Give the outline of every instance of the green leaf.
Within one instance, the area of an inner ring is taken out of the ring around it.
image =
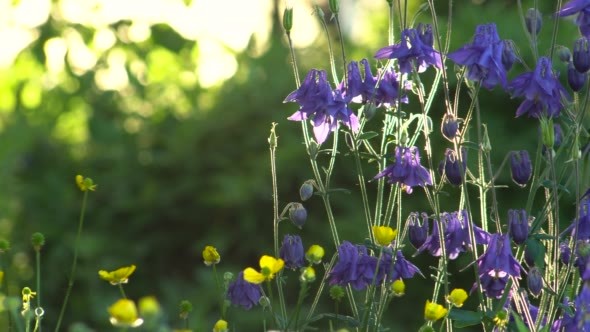
[[[483,319],[483,313],[479,312],[464,310],[453,308],[449,313],[448,317],[454,321],[454,326],[458,328],[462,328],[464,327],[476,325],[481,323]]]
[[[521,332],[528,332],[530,331],[525,324],[521,317],[520,317],[517,312],[516,314],[512,314],[512,318],[513,317],[515,321],[516,331]]]
[[[368,131],[370,132],[364,132],[360,134],[357,138],[357,140],[368,140],[375,137],[379,136],[379,134],[373,131]]]
[[[349,327],[357,327],[361,324],[360,323],[356,318],[350,316],[333,314],[331,313],[322,313],[324,314],[319,314],[309,319],[306,323],[306,324],[326,318],[339,321],[346,323]]]

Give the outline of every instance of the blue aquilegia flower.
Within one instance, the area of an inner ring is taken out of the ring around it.
[[[400,43],[385,47],[377,51],[375,55],[376,59],[397,59],[399,64],[400,72],[406,74],[411,73],[414,67],[420,73],[425,71],[429,66],[433,66],[442,69],[442,62],[440,53],[433,48],[433,37],[431,24],[419,24],[415,29],[404,29],[401,33],[401,39]]]
[[[413,191],[412,187],[417,186],[421,186],[432,185],[432,180],[429,171],[420,164],[420,157],[418,148],[414,146],[410,147],[401,147],[397,146],[395,150],[394,162],[388,166],[381,172],[374,177],[375,180],[386,176],[389,184],[399,183],[406,191],[409,195]]]
[[[425,242],[428,236],[429,228],[429,221],[427,213],[421,213],[422,222],[420,223],[419,213],[413,211],[409,216],[407,221],[408,227],[408,238],[413,247],[417,249],[421,247]]]
[[[361,75],[359,64],[355,61],[351,61],[348,65],[347,85],[341,84],[339,88],[348,99],[349,97],[352,102],[363,103],[371,102],[378,107],[383,105],[387,107],[393,107],[399,102],[408,103],[407,95],[399,93],[399,84],[398,75],[391,69],[387,69],[383,74],[378,86],[377,87],[378,77],[373,75],[367,58],[360,61],[364,69],[364,79]],[[411,87],[403,85],[405,90]]]
[[[477,261],[479,269],[481,283],[485,293],[491,297],[501,297],[509,276],[520,278],[521,267],[512,254],[510,243],[510,238],[505,234],[492,234],[486,251]]]
[[[507,73],[515,59],[514,53],[511,47],[506,47],[505,42],[501,40],[497,32],[496,25],[492,23],[477,26],[475,34],[472,42],[449,54],[448,57],[456,63],[467,67],[467,78],[472,81],[476,82],[480,81],[485,88],[490,89],[499,84],[503,87],[507,85]],[[504,54],[505,51],[512,54]]]
[[[233,305],[240,306],[247,310],[258,304],[262,294],[261,290],[260,285],[255,284],[247,282],[243,277],[243,270],[238,275],[237,279],[229,284],[227,293],[227,297]]]
[[[563,233],[570,232],[572,237],[575,241],[582,240],[590,240],[590,197],[586,197],[581,200],[578,215],[579,215],[578,219],[574,221],[571,225],[566,228]]]
[[[590,331],[590,287],[586,282],[580,292],[576,298],[575,303],[575,313],[573,319],[573,324],[576,328],[575,331]]]
[[[304,121],[308,119],[312,121],[315,138],[319,144],[323,143],[327,138],[329,133],[337,129],[339,121],[343,123],[350,128],[353,132],[357,132],[359,128],[358,120],[356,116],[348,107],[349,98],[343,95],[341,90],[332,90],[327,80],[326,72],[322,70],[311,69],[304,81],[298,89],[290,93],[283,102],[297,102],[301,108],[287,119],[294,121]]]
[[[490,234],[484,231],[472,223],[466,210],[449,213],[445,212],[440,215],[445,242],[445,248],[448,258],[452,260],[456,259],[461,252],[465,252],[472,247],[468,227],[472,227],[475,235],[476,244],[487,244],[490,238]],[[434,219],[432,233],[428,237],[422,246],[417,250],[420,252],[426,250],[432,255],[439,258],[442,254],[442,251],[439,239],[440,229],[439,231],[438,222]]]
[[[529,223],[528,216],[526,210],[522,209],[518,210],[514,209],[510,209],[508,212],[508,232],[513,241],[518,244],[523,244],[528,237],[529,233]]]
[[[400,249],[396,254],[395,262],[394,263],[393,270],[390,277],[391,280],[395,280],[412,278],[416,273],[422,275],[421,271],[413,264],[406,260]]]
[[[590,0],[573,0],[566,3],[562,6],[560,11],[557,12],[557,16],[563,17],[578,14],[575,20],[576,25],[578,25],[581,34],[586,36],[590,36]]]
[[[519,151],[512,151],[510,154],[510,168],[513,181],[517,184],[522,187],[526,186],[527,182],[528,182],[532,175],[532,164],[527,150],[521,150]]]
[[[366,247],[360,245],[356,246],[345,240],[338,248],[338,261],[329,273],[330,281],[330,285],[339,284],[337,285],[344,286],[349,284],[356,290],[360,290],[364,289],[372,282],[375,272],[377,262],[376,258],[368,254]]]
[[[439,172],[442,176],[443,173],[450,184],[458,186],[462,184],[463,176],[466,170],[467,164],[466,165],[467,153],[465,148],[461,148],[462,162],[460,161],[456,152],[452,149],[447,148],[445,152],[445,159],[440,162],[439,167]]]
[[[524,95],[525,99],[518,108],[516,113],[516,117],[526,114],[530,117],[538,118],[543,115],[554,118],[559,116],[561,110],[565,107],[561,98],[570,99],[568,94],[557,78],[552,69],[551,59],[544,57],[540,57],[534,71],[524,73],[518,76],[508,84],[507,88],[513,97],[520,97]]]
[[[281,259],[285,262],[285,268],[296,269],[303,267],[305,263],[304,260],[304,250],[300,236],[296,235],[290,235],[286,234],[284,238],[282,245],[279,251],[279,255]]]

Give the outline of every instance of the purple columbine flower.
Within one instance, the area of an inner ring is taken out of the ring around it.
[[[443,228],[445,243],[445,248],[448,258],[452,260],[456,259],[461,252],[465,252],[472,247],[468,227],[472,227],[475,235],[476,244],[487,244],[491,235],[480,228],[474,225],[470,220],[466,209],[459,212],[442,213],[440,217]],[[426,250],[432,255],[439,258],[442,254],[442,251],[439,239],[440,229],[439,231],[438,222],[434,219],[432,233],[428,237],[423,245],[417,250],[420,252]]]
[[[314,136],[319,144],[323,143],[327,138],[329,133],[337,129],[339,120],[347,126],[354,132],[358,131],[359,127],[358,118],[348,107],[349,98],[343,95],[341,90],[332,90],[327,80],[326,72],[322,70],[311,69],[304,81],[298,89],[290,93],[283,102],[297,102],[301,108],[287,119],[294,121],[303,121],[310,119],[313,124]]]
[[[364,71],[364,80],[361,74],[358,63],[352,60],[348,66],[347,85],[341,84],[340,88],[349,99],[353,102],[362,103],[366,103],[370,102],[378,107],[383,105],[389,107],[394,106],[399,102],[408,103],[407,96],[399,93],[399,86],[398,75],[390,69],[384,72],[378,86],[377,87],[378,77],[373,76],[369,63],[367,59],[363,59],[359,62],[363,65]],[[410,89],[410,86],[404,86],[404,89]]]
[[[248,282],[244,280],[243,275],[243,270],[238,275],[237,279],[229,284],[227,293],[227,297],[233,305],[240,306],[247,310],[258,304],[262,294],[261,290],[259,285],[253,284]]]
[[[530,294],[532,295],[536,298],[540,295],[543,288],[543,278],[540,270],[536,267],[531,267],[533,268],[530,268],[527,274],[527,284],[529,291]]]
[[[582,73],[586,73],[590,68],[590,47],[589,42],[587,38],[583,36],[576,40],[573,50],[573,56],[572,61],[573,65],[578,72]]]
[[[432,180],[429,171],[420,164],[420,155],[417,147],[398,147],[395,148],[395,158],[394,162],[388,166],[381,172],[374,177],[375,180],[383,177],[387,177],[388,183],[392,184],[397,183],[401,185],[409,195],[413,191],[412,187],[417,186],[423,187],[427,185],[432,185]]]
[[[329,273],[330,281],[330,285],[336,284],[343,286],[350,284],[356,290],[360,290],[364,289],[373,282],[377,265],[377,258],[369,255],[366,248],[361,245],[356,246],[345,240],[338,248],[338,261]]]
[[[580,277],[583,281],[590,281],[590,243],[586,240],[583,241],[578,241],[576,248],[576,259],[574,265],[578,267],[579,271]]]
[[[564,106],[562,98],[570,99],[566,91],[557,78],[552,69],[551,60],[546,57],[540,57],[534,71],[524,73],[518,76],[508,84],[507,88],[513,97],[519,97],[524,96],[525,100],[521,104],[517,110],[516,117],[526,114],[530,117],[538,118],[544,115],[551,117],[558,117]]]
[[[499,84],[504,87],[507,83],[507,73],[515,59],[515,55],[504,54],[505,48],[505,43],[500,38],[497,32],[496,25],[492,23],[477,26],[473,42],[464,46],[448,55],[449,59],[460,65],[466,66],[467,70],[467,78],[472,81],[478,82],[480,81],[485,88],[491,89]],[[505,50],[513,53],[512,48]],[[505,56],[505,61],[502,60]]]
[[[510,236],[515,243],[520,244],[524,243],[528,237],[529,233],[529,226],[528,215],[524,209],[519,210],[513,209],[508,210],[508,231]]]
[[[563,264],[569,264],[571,257],[571,249],[568,242],[566,241],[560,243],[560,248],[559,246],[560,252],[560,258]]]
[[[581,34],[586,36],[590,36],[590,0],[573,0],[566,3],[562,6],[561,10],[556,13],[557,16],[563,17],[578,14],[575,21],[579,28]]]
[[[292,269],[295,269],[303,267],[305,263],[304,260],[304,250],[300,236],[296,235],[290,235],[286,234],[284,238],[279,253],[280,258],[285,262],[285,267]]]
[[[568,84],[570,87],[574,92],[578,92],[583,88],[585,84],[587,79],[587,75],[586,73],[582,73],[577,70],[572,63],[568,63],[567,74],[567,78]]]
[[[590,331],[590,287],[585,283],[577,297],[575,301],[575,313],[573,318],[573,322],[578,331]]]
[[[507,235],[497,234],[492,234],[486,252],[476,260],[479,268],[480,278],[483,285],[485,279],[486,286],[483,287],[487,295],[491,297],[500,297],[504,291],[499,292],[501,284],[506,284],[509,276],[520,277],[521,266],[512,255],[510,244],[510,240]]]
[[[450,141],[452,142],[458,133],[459,131],[459,121],[458,123],[456,116],[451,113],[446,113],[443,117],[441,127],[441,131],[444,137]]]
[[[421,213],[422,221],[420,224],[419,215],[417,212],[412,212],[409,216],[407,221],[408,225],[408,237],[411,244],[417,249],[421,247],[425,242],[428,236],[429,227],[428,222],[429,224],[428,215],[425,213]]]
[[[463,148],[461,148],[462,162],[460,161],[456,152],[452,149],[447,148],[445,152],[445,158],[439,165],[439,171],[440,175],[445,174],[448,181],[450,183],[457,186],[462,184],[463,174],[464,176],[467,167],[466,160],[466,150]]]
[[[570,232],[572,237],[575,241],[582,240],[590,240],[590,197],[586,197],[581,200],[579,210],[579,215],[578,219],[574,221],[571,225],[566,228],[563,233]]]
[[[512,151],[510,155],[510,166],[512,178],[515,183],[522,187],[526,186],[532,174],[532,164],[527,150],[522,150],[520,151]]]
[[[385,47],[376,52],[375,58],[380,59],[398,59],[399,67],[401,73],[411,73],[415,65],[419,73],[424,72],[429,66],[433,66],[442,69],[442,62],[440,53],[433,48],[433,38],[431,25],[427,24],[419,24],[415,29],[404,29],[401,33],[401,39],[400,43]]]
[[[398,250],[396,254],[395,262],[393,268],[390,278],[391,280],[406,279],[411,278],[417,273],[422,275],[421,271],[413,264],[406,260],[401,251],[402,250]]]

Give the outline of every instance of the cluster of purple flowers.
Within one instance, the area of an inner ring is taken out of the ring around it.
[[[521,266],[512,255],[509,237],[505,234],[492,234],[486,251],[477,261],[480,277],[480,282],[483,289],[487,296],[491,297],[500,298],[503,293],[510,276],[518,278],[520,277]]]
[[[396,251],[395,256],[384,251],[380,260],[376,257],[369,254],[368,249],[362,245],[354,245],[350,242],[344,241],[338,248],[338,261],[329,274],[329,283],[332,285],[338,285],[343,286],[350,285],[356,290],[363,290],[369,285],[377,285],[385,281],[392,281],[402,279],[412,278],[416,273],[421,274],[417,267],[405,259],[401,251]]]
[[[414,186],[421,186],[432,185],[432,179],[428,170],[420,164],[420,157],[418,148],[414,146],[412,147],[395,147],[394,162],[388,166],[373,178],[378,179],[383,177],[387,177],[388,183],[393,184],[398,183],[403,187],[408,194],[412,193]]]

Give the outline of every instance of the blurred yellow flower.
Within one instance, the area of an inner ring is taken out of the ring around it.
[[[208,266],[214,265],[219,263],[220,261],[220,256],[215,247],[211,246],[206,246],[203,251],[202,254],[204,261],[205,265]]]
[[[228,328],[228,324],[225,320],[219,319],[215,324],[213,330],[213,332],[225,332],[229,331]]]
[[[316,277],[316,273],[314,268],[311,266],[309,266],[303,269],[301,274],[300,279],[303,282],[307,282],[307,283],[315,281]]]
[[[261,272],[259,272],[254,269],[250,267],[246,268],[243,275],[245,280],[251,283],[259,284],[265,281],[273,279],[275,274],[282,270],[284,266],[284,261],[278,257],[278,259],[267,255],[265,255],[260,258],[259,264],[261,268]]]
[[[21,313],[24,315],[26,312],[30,310],[30,302],[37,294],[38,293],[32,291],[29,287],[24,287],[22,290],[22,301],[23,309]]]
[[[110,315],[110,321],[113,326],[122,327],[137,327],[144,323],[142,319],[138,317],[137,309],[135,304],[132,300],[126,299],[120,299],[108,308],[108,311]]]
[[[306,253],[306,258],[310,263],[315,264],[319,264],[321,261],[325,253],[324,249],[321,246],[317,245],[312,245],[308,250]]]
[[[453,305],[459,308],[463,305],[464,301],[468,298],[467,292],[465,290],[461,289],[453,289],[449,295],[447,297],[447,301]]]
[[[399,280],[395,280],[392,284],[392,292],[394,296],[399,297],[405,295],[405,284],[402,279],[397,279]]]
[[[424,318],[429,321],[435,321],[440,319],[444,317],[447,313],[447,309],[443,306],[439,304],[430,302],[428,299],[426,302],[424,314]]]
[[[128,278],[132,275],[136,268],[135,264],[130,266],[122,267],[114,271],[110,271],[100,270],[98,273],[100,278],[104,280],[109,281],[113,285],[124,284],[128,282]]]
[[[160,310],[160,305],[157,300],[154,296],[147,296],[140,298],[138,302],[139,306],[139,311],[142,317],[152,317],[156,316],[160,313],[161,309]]]
[[[397,234],[397,230],[392,229],[391,227],[385,226],[374,226],[372,227],[374,238],[375,236],[375,241],[380,245],[385,246],[389,245],[393,240]]]
[[[85,178],[81,175],[76,175],[75,179],[77,185],[81,191],[85,192],[89,190],[91,191],[95,191],[97,185],[93,183],[93,180],[89,178]]]

